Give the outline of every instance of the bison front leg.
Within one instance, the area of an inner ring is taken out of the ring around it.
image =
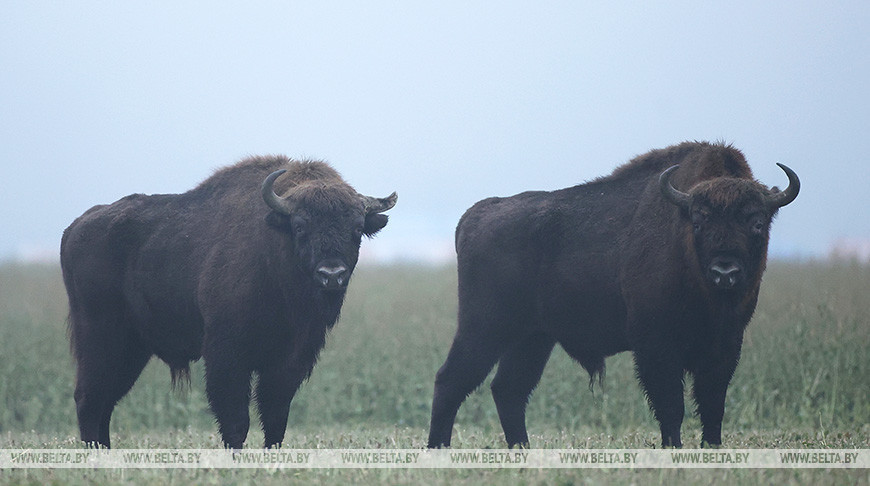
[[[683,368],[671,354],[663,352],[655,352],[647,353],[635,351],[635,364],[638,377],[645,392],[655,417],[659,423],[662,437],[662,447],[682,447],[680,430],[684,414],[683,381]]]
[[[260,372],[256,390],[256,398],[262,426],[265,438],[264,443],[264,448],[280,447],[285,434],[288,418],[290,405],[295,394],[310,371],[310,369],[287,368],[269,369]]]
[[[702,434],[701,447],[722,445],[721,432],[727,389],[739,359],[735,356],[713,366],[701,369],[694,374],[693,392],[702,426]]]
[[[249,412],[251,371],[243,368],[237,363],[232,360],[233,354],[223,355],[219,354],[212,359],[206,356],[206,389],[209,403],[218,423],[224,446],[231,449],[241,449],[244,443],[249,429]]]
[[[696,375],[693,387],[693,392],[697,406],[698,413],[702,424],[702,434],[701,447],[721,445],[721,427],[724,414],[724,407],[727,385],[727,381],[723,384],[720,377]]]

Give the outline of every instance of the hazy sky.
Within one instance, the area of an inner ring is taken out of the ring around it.
[[[453,228],[463,211],[479,199],[534,189],[556,189],[594,179],[636,155],[686,140],[726,140],[744,151],[758,180],[783,187],[788,181],[774,163],[783,162],[797,171],[803,183],[799,199],[782,210],[773,229],[771,249],[775,255],[823,256],[838,239],[870,240],[870,168],[870,2],[739,1],[631,2],[482,2],[466,1],[267,2],[113,2],[5,2],[0,17],[0,259],[57,255],[62,229],[93,204],[112,202],[127,194],[184,192],[221,167],[247,155],[276,153],[329,160],[359,192],[377,196],[400,193],[388,227],[374,240],[363,243],[367,258],[434,258],[452,255]]]

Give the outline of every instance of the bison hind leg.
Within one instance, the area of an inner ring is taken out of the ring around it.
[[[465,340],[458,334],[452,345],[445,362],[436,374],[429,435],[427,446],[431,448],[450,447],[452,431],[456,415],[463,401],[482,383],[502,354],[504,348],[479,340]]]
[[[114,407],[130,390],[151,356],[151,352],[143,346],[133,346],[129,344],[122,350],[102,350],[105,352],[77,353],[78,368],[76,386],[74,395],[81,440],[90,445],[97,446],[110,447],[109,427]]]
[[[508,447],[529,447],[525,418],[525,412],[530,396],[540,380],[555,343],[551,337],[542,333],[537,333],[524,339],[500,359],[496,375],[491,384],[491,389]]]

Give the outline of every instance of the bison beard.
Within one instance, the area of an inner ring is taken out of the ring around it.
[[[219,171],[188,193],[147,196],[135,193],[112,204],[92,208],[66,228],[61,245],[61,264],[70,304],[69,333],[77,368],[75,399],[81,439],[90,445],[110,446],[109,425],[114,406],[131,388],[147,362],[154,354],[171,366],[173,382],[188,375],[190,362],[202,357],[205,362],[207,395],[226,447],[241,448],[248,433],[252,375],[258,374],[255,395],[267,447],[280,445],[285,432],[290,403],[301,383],[310,375],[329,330],[337,320],[351,273],[356,265],[362,236],[372,236],[388,223],[383,213],[395,204],[396,194],[379,199],[358,194],[326,163],[315,161],[294,162],[284,157],[255,157]]]
[[[680,429],[684,413],[683,379],[686,372],[693,377],[693,394],[702,425],[702,446],[720,444],[726,391],[738,362],[745,328],[754,312],[766,259],[770,224],[778,209],[794,200],[800,188],[796,173],[781,165],[790,180],[787,190],[770,189],[755,181],[742,154],[731,146],[703,143],[684,143],[637,157],[604,178],[555,192],[528,192],[505,198],[490,198],[477,203],[461,218],[455,234],[458,265],[458,328],[446,361],[436,375],[428,447],[450,446],[454,418],[461,404],[498,362],[491,389],[508,446],[528,446],[524,409],[557,342],[593,376],[603,374],[605,357],[625,350],[633,351],[637,375],[660,426],[663,446],[681,447]]]

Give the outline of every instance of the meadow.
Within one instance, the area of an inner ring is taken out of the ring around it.
[[[870,266],[853,262],[773,262],[768,267],[757,312],[746,334],[743,356],[728,393],[723,437],[725,448],[870,448]],[[456,279],[454,266],[430,267],[409,265],[361,266],[355,273],[342,314],[313,373],[292,404],[284,448],[422,448],[426,443],[434,374],[442,364],[455,331]],[[0,263],[0,448],[79,448],[73,398],[74,369],[66,335],[67,304],[58,265]],[[358,482],[394,484],[508,482],[518,484],[548,484],[698,482],[777,483],[868,484],[868,470],[333,470],[268,470],[0,470],[0,482],[31,484],[110,482],[120,483],[259,484]],[[625,353],[608,359],[606,381],[590,391],[586,373],[557,347],[528,407],[528,424],[533,448],[654,448],[659,442],[658,429],[634,376],[631,356]],[[117,407],[112,421],[112,441],[115,448],[219,448],[221,443],[205,399],[202,362],[194,364],[190,389],[171,391],[169,370],[162,362],[152,360],[131,392]],[[503,448],[505,444],[487,382],[460,409],[453,438],[455,448]],[[685,447],[698,448],[701,430],[687,393],[687,411],[683,429]],[[262,440],[254,409],[247,447],[260,447]]]

